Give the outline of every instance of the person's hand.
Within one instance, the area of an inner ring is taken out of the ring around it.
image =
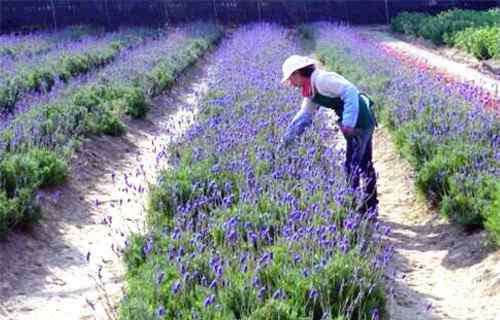
[[[353,136],[361,134],[359,129],[343,126],[341,128],[342,133],[346,136]]]

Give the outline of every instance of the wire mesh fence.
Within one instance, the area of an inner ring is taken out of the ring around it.
[[[138,25],[159,26],[166,23],[175,24],[196,20],[213,21],[223,24],[235,24],[256,21],[271,21],[287,24],[293,24],[318,20],[341,21],[357,24],[370,24],[387,23],[389,19],[402,11],[421,11],[435,13],[452,8],[487,9],[500,5],[500,0],[493,1],[481,0],[470,1],[448,0],[372,0],[365,1],[348,0],[0,0],[0,30],[4,32],[15,30],[25,30],[43,28],[58,28],[73,24],[90,24],[114,28],[121,25]]]

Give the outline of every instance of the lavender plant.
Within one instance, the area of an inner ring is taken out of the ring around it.
[[[212,56],[213,72],[208,80],[209,91],[202,102],[198,121],[181,142],[172,146],[172,168],[164,171],[152,192],[148,218],[150,232],[143,236],[134,234],[125,251],[125,260],[128,266],[128,292],[121,305],[121,318],[126,319],[377,319],[385,316],[385,297],[380,278],[392,252],[390,247],[384,247],[380,237],[389,230],[376,221],[376,216],[360,216],[352,207],[353,190],[347,188],[341,162],[341,156],[334,146],[323,143],[332,138],[324,123],[318,122],[315,129],[305,133],[296,146],[286,151],[277,151],[277,144],[299,102],[297,95],[280,85],[281,63],[290,53],[300,50],[287,36],[287,29],[273,25],[259,24],[239,28]]]
[[[86,73],[110,63],[115,59],[121,50],[141,43],[148,36],[154,35],[155,30],[137,29],[129,29],[118,32],[107,34],[101,37],[83,37],[76,42],[63,42],[44,54],[36,55],[20,60],[0,59],[1,70],[0,75],[0,110],[12,112],[15,108],[17,102],[25,94],[31,91],[46,92],[51,90],[57,80],[67,82],[70,78]]]
[[[124,132],[125,126],[122,120],[126,114],[135,117],[144,117],[150,107],[150,98],[168,88],[178,74],[202,55],[221,36],[221,32],[212,25],[202,24],[193,25],[172,29],[165,38],[151,39],[142,46],[124,53],[116,63],[108,66],[99,72],[62,88],[47,103],[36,106],[18,116],[1,132],[0,175],[0,236],[5,234],[8,229],[17,224],[25,225],[35,221],[39,214],[36,193],[37,188],[48,185],[30,177],[44,172],[58,178],[50,184],[61,183],[67,171],[67,160],[82,137],[101,133],[118,135]],[[12,158],[16,159],[17,166],[11,167]],[[155,86],[155,90],[151,90],[152,82]],[[40,149],[42,153],[32,153]],[[24,210],[25,206],[31,210]]]
[[[500,126],[498,119],[498,106],[493,106],[493,110],[487,110],[485,105],[495,100],[486,100],[482,91],[473,85],[454,82],[445,82],[440,75],[433,74],[428,69],[415,65],[404,64],[398,57],[389,55],[386,50],[362,37],[349,27],[324,23],[317,26],[318,55],[331,67],[351,79],[374,96],[380,112],[384,116],[385,122],[392,131],[401,151],[415,167],[417,172],[416,183],[419,189],[438,204],[441,212],[453,220],[468,226],[481,226],[487,221],[487,227],[497,239],[500,220],[493,205],[494,201],[498,201],[498,182],[500,175],[499,165],[500,154],[498,150]]]
[[[0,35],[0,56],[5,56],[15,61],[24,59],[47,52],[58,46],[60,43],[77,41],[87,36],[93,35],[97,35],[102,32],[101,29],[83,25],[76,25],[67,27],[57,32],[51,32],[43,31],[20,35],[12,34],[6,34]]]

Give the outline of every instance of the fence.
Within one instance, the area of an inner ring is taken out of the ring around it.
[[[0,31],[25,30],[50,27],[55,29],[72,24],[88,24],[104,26],[111,29],[121,25],[140,25],[159,26],[167,23],[174,24],[198,20],[213,21],[223,24],[234,24],[255,21],[273,21],[285,24],[291,24],[319,20],[342,21],[354,24],[370,24],[387,23],[389,19],[402,11],[423,11],[433,13],[452,8],[487,9],[500,5],[500,1],[478,0],[474,1],[408,0],[371,0],[367,1],[347,0],[238,0],[90,0],[0,0]]]

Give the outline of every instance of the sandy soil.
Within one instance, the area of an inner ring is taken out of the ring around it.
[[[17,320],[38,320],[109,319],[113,310],[108,307],[118,301],[122,294],[124,267],[121,261],[120,252],[130,232],[143,232],[149,182],[153,182],[158,171],[166,162],[165,147],[183,134],[192,120],[200,96],[205,91],[210,63],[203,62],[204,67],[195,67],[179,80],[168,95],[162,96],[154,101],[155,107],[145,121],[129,120],[127,135],[118,138],[106,137],[91,138],[74,156],[71,173],[67,183],[53,190],[45,190],[46,196],[42,199],[44,216],[41,222],[32,228],[30,232],[10,232],[7,241],[0,242],[0,319]],[[105,295],[111,297],[108,305]]]
[[[467,233],[459,226],[451,225],[442,218],[420,197],[416,195],[413,183],[413,172],[411,166],[398,155],[387,131],[383,128],[376,131],[374,143],[374,163],[379,176],[378,184],[381,220],[391,227],[392,232],[388,239],[395,249],[395,255],[392,262],[392,268],[387,271],[389,289],[393,293],[390,297],[390,308],[391,319],[397,320],[434,319],[453,320],[500,320],[500,250],[489,249],[486,245],[486,232],[482,231]]]

